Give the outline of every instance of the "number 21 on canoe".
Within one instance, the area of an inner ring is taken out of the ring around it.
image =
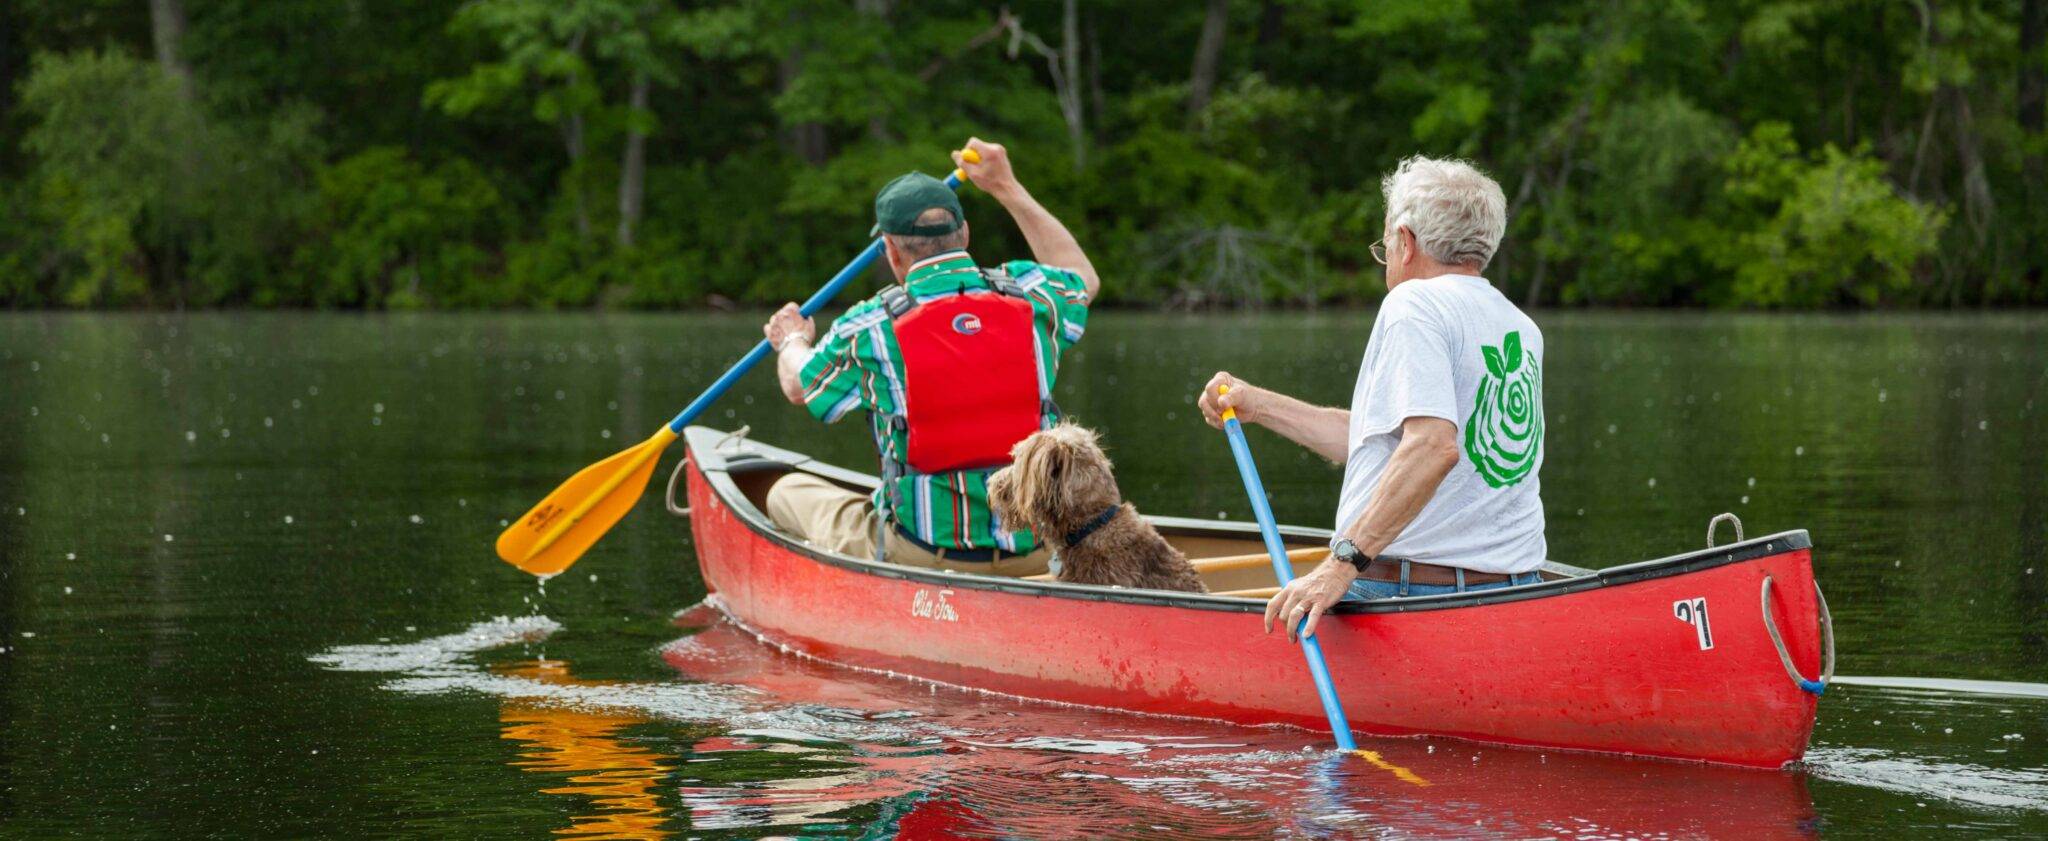
[[[578,472],[504,530],[495,544],[499,558],[531,574],[548,577],[567,569],[639,501],[664,450],[680,433],[748,371],[773,352],[765,337],[664,427],[638,445],[619,452]],[[884,240],[879,236],[800,307],[801,314],[812,316],[871,265],[884,249]],[[966,178],[963,170],[956,169],[946,179],[947,186],[957,190]],[[961,158],[970,163],[979,163],[978,152],[964,149]]]

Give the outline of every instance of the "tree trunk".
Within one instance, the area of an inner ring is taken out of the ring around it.
[[[564,137],[569,166],[566,173],[567,185],[572,203],[574,223],[579,240],[587,240],[591,233],[591,222],[581,182],[582,176],[582,162],[585,152],[583,115],[577,114],[570,117],[564,127]]]
[[[1107,110],[1106,98],[1101,77],[1102,56],[1099,33],[1099,26],[1095,17],[1091,16],[1085,33],[1088,49],[1088,67],[1089,87],[1091,104],[1098,119],[1102,119]]]
[[[1270,72],[1273,68],[1274,48],[1284,33],[1286,6],[1276,0],[1265,0],[1262,6],[1258,27],[1255,37],[1255,59],[1260,69]]]
[[[634,245],[635,228],[642,215],[644,188],[646,132],[636,124],[646,114],[651,83],[647,72],[635,72],[629,96],[629,120],[634,122],[629,124],[621,167],[619,190],[619,218],[617,232],[617,244],[623,248],[629,248]]]
[[[891,12],[892,0],[856,0],[856,10],[860,15],[872,17],[880,21],[886,29],[890,24],[888,19]],[[866,133],[871,140],[885,142],[891,140],[887,116],[881,112],[869,117]],[[888,47],[895,39],[893,31],[882,43],[883,50],[881,59],[884,67],[893,69],[894,63],[893,56]]]
[[[1066,80],[1066,92],[1061,98],[1067,118],[1075,169],[1080,172],[1085,166],[1087,151],[1087,140],[1085,130],[1085,115],[1081,90],[1083,82],[1080,66],[1080,53],[1083,47],[1078,22],[1078,0],[1064,0],[1063,11],[1061,59]]]
[[[1212,94],[1224,39],[1229,9],[1229,0],[1209,0],[1191,71],[1188,113],[1190,124],[1206,107]]]
[[[186,16],[181,0],[150,0],[150,10],[153,40],[156,56],[164,72],[178,83],[181,92],[189,98],[192,93],[192,74],[179,53],[186,28]]]
[[[570,194],[574,223],[579,242],[588,240],[591,234],[591,222],[582,183],[583,162],[586,151],[585,132],[585,121],[582,113],[572,113],[563,124],[565,150],[569,163],[566,175],[566,186]],[[586,33],[579,31],[572,38],[568,48],[571,53],[579,55]],[[567,81],[570,86],[578,84],[579,78],[572,73]]]
[[[828,138],[823,125],[815,122],[805,122],[788,126],[785,131],[785,139],[792,153],[800,159],[813,166],[823,165],[829,156]],[[785,92],[802,71],[803,55],[801,48],[792,47],[778,63],[778,89]]]
[[[2048,52],[2043,52],[2042,47],[2048,44],[2048,0],[2026,0],[2020,7],[2020,73],[2019,98],[2020,128],[2039,134],[2048,111]]]
[[[20,23],[17,19],[16,5],[11,3],[0,8],[0,134],[8,133],[8,118],[11,107],[17,64],[20,60]],[[0,152],[0,169],[4,169],[12,152],[11,148]]]

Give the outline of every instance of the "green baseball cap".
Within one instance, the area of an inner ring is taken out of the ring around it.
[[[913,172],[894,178],[878,194],[875,204],[877,222],[869,235],[873,236],[883,233],[902,236],[941,236],[958,230],[962,225],[963,211],[955,193],[940,180],[925,174]],[[943,224],[917,225],[917,217],[934,208],[943,208],[951,214],[951,221]]]

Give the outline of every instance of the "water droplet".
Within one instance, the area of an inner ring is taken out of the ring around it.
[[[384,410],[384,404],[379,402],[373,404],[373,412],[381,414]]]
[[[73,588],[70,586],[66,586],[62,589],[67,596],[73,593]]]
[[[66,560],[76,560],[76,553],[66,553]]]
[[[1749,477],[1747,480],[1747,487],[1754,488],[1756,484],[1756,477]]]
[[[1988,429],[1988,420],[1980,420],[1978,427],[1979,431],[1983,431]]]
[[[1652,488],[1656,487],[1657,483],[1657,479],[1654,477],[1648,478],[1647,485],[1648,487]]]
[[[174,542],[174,535],[167,533],[163,535],[164,542]]]
[[[186,439],[188,442],[192,442],[196,441],[196,431],[188,430],[185,434]]]
[[[1804,452],[1804,448],[1802,444],[1802,446],[1795,446],[1795,456],[1803,456]]]
[[[267,416],[263,419],[263,423],[266,428],[271,428],[274,424],[273,418]]]
[[[589,574],[589,581],[593,583],[598,582],[598,574]]]
[[[283,522],[288,525],[293,524],[294,522],[294,517],[291,515],[285,515],[283,518]]]
[[[409,516],[409,522],[416,524],[423,524],[424,520],[422,516],[417,514],[413,514]]]

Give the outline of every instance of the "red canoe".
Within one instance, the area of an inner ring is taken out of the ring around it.
[[[1803,529],[1600,571],[1550,564],[1542,583],[1471,594],[1340,605],[1318,631],[1334,680],[1355,731],[1381,736],[1440,735],[1493,743],[1777,767],[1802,757],[1815,720],[1817,697],[1792,674],[1822,675],[1826,614],[1812,576],[1810,542]],[[711,603],[764,640],[827,662],[1033,699],[1133,711],[1328,730],[1303,658],[1285,636],[1259,633],[1272,573],[1253,524],[1150,516],[1157,529],[1201,567],[1211,595],[1109,588],[915,569],[825,552],[778,531],[760,510],[764,493],[777,477],[797,469],[858,489],[873,489],[875,478],[712,429],[693,427],[686,432],[689,521]],[[1300,572],[1320,560],[1327,530],[1282,528]]]

